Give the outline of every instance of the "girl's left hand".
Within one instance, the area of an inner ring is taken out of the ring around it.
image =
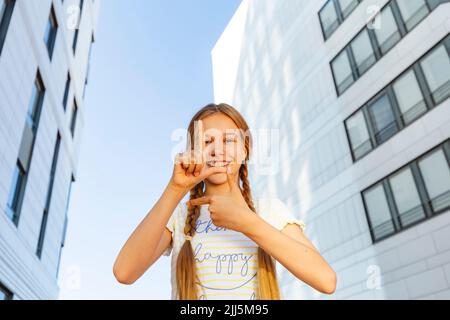
[[[187,201],[188,206],[194,206],[208,204],[208,208],[212,221],[215,226],[242,232],[250,223],[251,218],[253,218],[255,213],[248,206],[243,196],[239,186],[236,183],[234,178],[235,176],[227,172],[227,178],[230,189],[230,193],[227,195],[215,195],[207,197],[207,196]]]

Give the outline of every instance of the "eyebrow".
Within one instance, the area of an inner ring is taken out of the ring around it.
[[[223,136],[227,136],[235,137],[239,136],[235,133],[227,132],[229,133],[224,133]],[[212,135],[205,134],[205,138],[209,138],[214,137],[216,136]]]

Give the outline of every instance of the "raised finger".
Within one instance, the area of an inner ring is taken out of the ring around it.
[[[190,163],[186,171],[186,175],[192,175],[195,169],[195,165],[196,167],[195,163]]]
[[[196,164],[196,166],[194,172],[194,176],[197,176],[195,177],[199,176],[204,166],[202,163],[200,164]]]
[[[194,123],[194,150],[195,164],[199,164],[203,163],[203,158],[204,138],[203,124],[202,120],[199,120]]]

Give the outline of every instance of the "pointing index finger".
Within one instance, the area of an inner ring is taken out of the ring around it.
[[[230,192],[236,192],[238,190],[238,186],[236,185],[235,176],[232,172],[231,174],[231,167],[228,167],[227,170],[227,180],[230,190]]]
[[[191,207],[205,204],[209,204],[210,202],[210,198],[208,197],[200,197],[202,198],[192,199],[188,201],[187,200],[187,205]]]

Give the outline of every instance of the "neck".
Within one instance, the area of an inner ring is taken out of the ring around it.
[[[205,196],[220,195],[229,195],[230,193],[230,189],[228,183],[226,182],[222,184],[216,185],[218,184],[212,184],[209,182],[205,180],[205,187],[206,185],[205,192]],[[238,184],[238,181],[236,181],[236,184]]]

